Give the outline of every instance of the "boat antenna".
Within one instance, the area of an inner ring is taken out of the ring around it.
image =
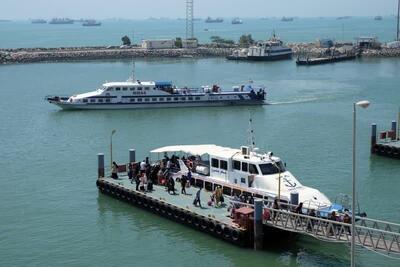
[[[253,151],[255,147],[255,140],[254,131],[252,123],[252,117],[250,111],[249,112],[249,117],[248,134],[248,143],[250,151]]]

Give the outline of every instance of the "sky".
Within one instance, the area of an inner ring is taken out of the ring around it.
[[[76,18],[93,18],[98,19],[115,18],[138,19],[153,17],[168,17],[172,18],[185,17],[185,10],[186,0],[0,0],[0,19],[17,19],[65,17]],[[195,17],[219,16],[224,17],[273,17],[292,16],[307,17],[364,16],[389,15],[397,13],[397,0],[194,0],[194,13]]]

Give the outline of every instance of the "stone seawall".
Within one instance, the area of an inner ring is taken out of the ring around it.
[[[117,48],[95,47],[75,47],[71,48],[48,48],[14,49],[0,49],[0,64],[24,63],[45,62],[54,62],[80,60],[109,59],[115,59],[148,58],[161,58],[198,57],[224,57],[232,53],[233,49],[231,48],[215,48],[201,47],[193,49],[153,49],[131,48]]]

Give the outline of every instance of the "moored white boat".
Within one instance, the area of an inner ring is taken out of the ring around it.
[[[206,183],[217,185],[234,190],[247,192],[255,196],[263,198],[271,202],[280,195],[280,202],[290,202],[292,195],[298,196],[298,202],[302,202],[304,207],[309,209],[322,210],[328,208],[332,205],[331,201],[322,193],[317,189],[303,185],[293,174],[286,169],[285,163],[278,157],[274,156],[272,152],[266,153],[257,152],[249,147],[243,146],[239,149],[224,147],[211,144],[205,145],[186,145],[168,146],[155,149],[150,152],[163,155],[174,155],[173,157],[180,155],[182,159],[175,159],[177,167],[174,174],[177,177],[187,174],[189,167],[192,171],[192,177],[202,180]]]

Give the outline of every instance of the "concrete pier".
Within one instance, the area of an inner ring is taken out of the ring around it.
[[[377,136],[377,125],[372,123],[371,130],[371,153],[387,157],[393,158],[400,159],[400,143],[399,136],[397,136],[397,122],[392,120],[391,125],[391,129],[387,131],[381,131],[379,136]]]

